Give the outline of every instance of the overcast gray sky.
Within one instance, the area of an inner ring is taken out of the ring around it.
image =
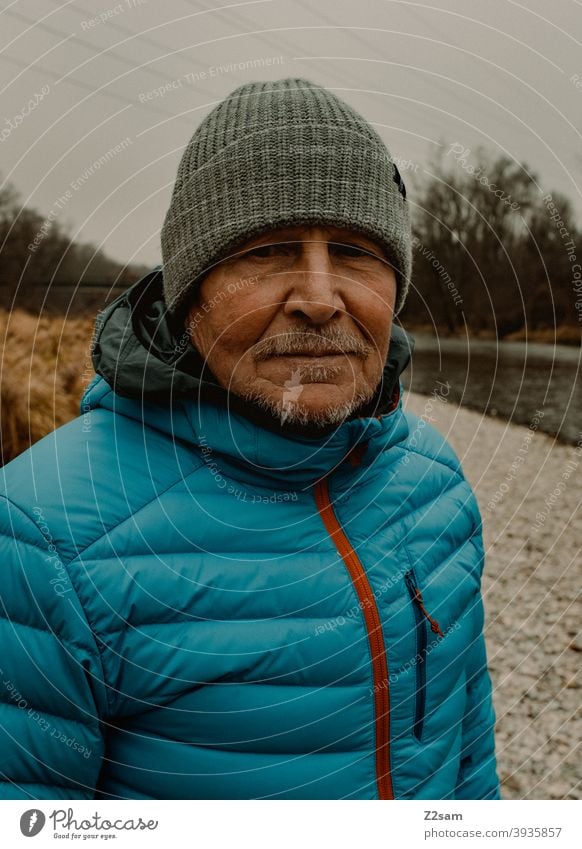
[[[115,259],[155,264],[161,261],[159,236],[182,151],[203,116],[230,91],[249,80],[301,76],[327,86],[354,105],[380,132],[393,155],[412,162],[421,176],[434,149],[456,142],[473,151],[478,143],[526,163],[540,176],[540,191],[562,190],[582,213],[582,3],[578,0],[487,0],[447,0],[426,3],[395,0],[253,0],[219,5],[201,0],[67,0],[15,0],[0,3],[0,179],[14,184],[25,202],[69,226],[75,239],[94,242]],[[103,165],[92,167],[103,156]]]

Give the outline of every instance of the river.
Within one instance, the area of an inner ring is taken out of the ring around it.
[[[582,439],[582,348],[568,346],[518,342],[500,342],[492,340],[444,339],[425,334],[411,332],[416,344],[411,363],[402,376],[405,389],[424,394],[430,394],[439,389],[438,381],[445,385],[448,399],[491,416],[498,416],[516,423],[537,428],[557,437],[562,442],[575,444]],[[539,417],[538,411],[543,411],[543,417]]]

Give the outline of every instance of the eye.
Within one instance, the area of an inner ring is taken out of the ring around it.
[[[348,258],[358,258],[381,259],[376,253],[359,245],[338,243],[330,245],[331,252],[336,255]]]
[[[292,250],[292,246],[284,243],[274,243],[272,244],[261,245],[244,252],[243,256],[251,258],[272,258],[278,256],[284,255]]]

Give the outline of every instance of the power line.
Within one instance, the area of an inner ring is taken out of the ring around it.
[[[40,71],[58,82],[62,75],[34,63],[26,63],[13,57],[0,53],[0,60],[5,61],[27,70],[35,69]],[[132,106],[136,106],[136,102],[113,91],[101,90],[100,93]],[[67,79],[66,82],[94,94],[96,91],[94,86],[76,79]],[[154,104],[147,103],[147,108],[158,113],[162,114],[166,117],[174,117],[160,109]]]
[[[56,28],[43,22],[48,15],[38,21],[32,21],[21,13],[9,8],[2,13],[8,14],[28,24],[30,29],[37,26],[54,36],[62,38],[61,44],[72,37],[76,38],[76,43],[89,49],[99,56],[105,53],[111,53],[113,58],[132,69],[155,76],[156,80],[164,79],[171,84],[177,79],[145,65],[137,66],[130,60],[115,53],[115,48],[134,38],[144,41],[157,49],[167,51],[168,47],[140,33],[136,35],[126,28],[114,22],[110,22],[107,26],[112,26],[123,33],[129,33],[130,37],[99,51],[98,47],[73,33],[66,34]],[[0,58],[26,70],[33,66],[54,80],[57,84],[64,80],[88,92],[95,92],[95,87],[70,76],[81,67],[96,58],[95,56],[79,64],[64,75],[56,73],[34,62],[27,64],[0,51]],[[145,104],[140,103],[139,105],[166,118],[188,120],[187,116],[174,113],[169,113],[149,101]],[[104,85],[99,92],[126,104],[137,106],[136,102],[122,95],[108,90]],[[245,0],[245,2],[218,7],[223,10],[254,5],[260,3],[271,2],[271,0]],[[172,23],[204,14],[216,13],[216,8],[204,10],[170,21]],[[194,91],[206,98],[208,94],[193,84],[189,83]],[[50,16],[64,7],[61,5],[50,14]],[[88,13],[83,9],[77,6],[74,10]],[[182,50],[172,54],[181,56]],[[10,42],[8,46],[18,39],[20,35]],[[195,64],[202,66],[201,62],[195,60]],[[109,81],[114,84],[119,77]],[[157,26],[149,29],[158,29]]]
[[[168,24],[179,23],[186,19],[207,13],[214,13],[219,9],[226,9],[235,8],[239,6],[250,6],[259,3],[272,2],[272,0],[246,0],[246,2],[232,4],[222,7],[217,7],[200,11],[196,13],[167,21],[165,24],[155,26],[138,33],[133,33],[130,29],[123,26],[116,21],[107,21],[107,27],[115,30],[132,38],[139,38],[140,43],[145,43],[159,50],[168,51],[168,45],[163,44],[147,36],[147,32],[160,29],[160,27]],[[92,12],[77,4],[73,7],[73,11],[82,13],[86,15],[90,18],[93,17]],[[194,63],[202,67],[202,63],[194,59]],[[117,42],[114,47],[126,42]],[[61,0],[51,0],[55,3],[59,3]]]
[[[101,49],[85,39],[76,35],[75,33],[70,33],[74,37],[76,43],[89,49],[98,56],[112,52],[112,58],[121,63],[134,70],[139,69],[144,72],[154,75],[158,80],[163,79],[170,83],[174,79],[168,75],[154,70],[146,66],[136,66],[136,63],[127,58],[112,51],[120,44],[124,44],[124,40],[109,47]],[[30,28],[39,27],[50,34],[60,38],[68,36],[65,33],[41,21],[35,22],[27,18],[19,12],[8,10],[7,14],[33,26]],[[95,57],[91,58],[81,63],[62,77],[66,78]]]

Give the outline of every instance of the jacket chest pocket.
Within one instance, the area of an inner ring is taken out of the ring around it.
[[[414,615],[416,643],[415,684],[413,734],[419,742],[422,738],[426,710],[426,686],[427,648],[429,632],[444,636],[437,622],[431,617],[426,610],[421,592],[413,568],[406,572],[404,577]]]

